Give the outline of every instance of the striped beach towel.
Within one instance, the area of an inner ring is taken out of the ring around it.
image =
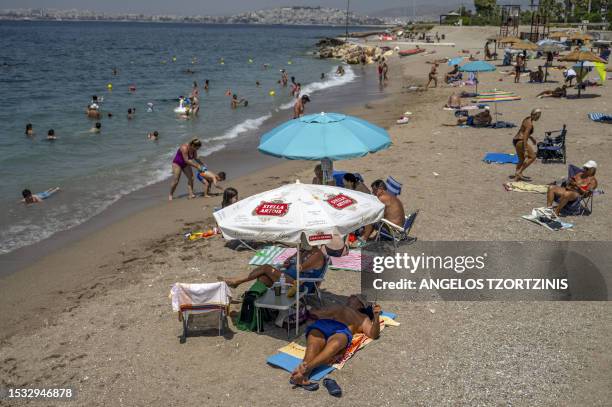
[[[284,251],[287,249],[282,247],[276,246],[267,246],[262,249],[257,251],[253,257],[249,262],[249,265],[254,265],[259,266],[257,265],[272,264],[277,264],[279,263],[274,263],[274,259]]]
[[[346,256],[338,257],[331,257],[330,269],[346,270],[359,272],[361,269],[361,263],[362,259],[361,256],[361,250],[351,250]]]
[[[598,113],[594,112],[588,114],[588,117],[592,120],[597,122],[612,123],[612,114]]]

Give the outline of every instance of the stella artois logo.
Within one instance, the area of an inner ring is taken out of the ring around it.
[[[280,202],[261,202],[254,210],[254,215],[263,216],[275,216],[280,217],[285,216],[288,212],[289,204]]]
[[[332,239],[332,235],[331,234],[327,234],[322,232],[319,232],[315,234],[308,237],[308,241],[310,242],[314,242],[326,240],[330,240]]]
[[[353,199],[341,193],[341,194],[336,195],[332,196],[326,200],[332,207],[336,209],[341,210],[350,206],[356,203],[357,202]]]

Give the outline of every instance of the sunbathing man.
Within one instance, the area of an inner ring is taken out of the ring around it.
[[[560,186],[552,185],[548,187],[547,196],[547,207],[552,208],[553,202],[558,200],[558,204],[554,210],[555,214],[559,216],[563,208],[569,203],[573,202],[582,197],[588,196],[596,189],[598,184],[595,177],[597,166],[596,161],[590,160],[583,165],[583,170],[579,172],[567,181],[566,186]]]
[[[485,106],[483,111],[474,115],[463,116],[458,118],[457,125],[465,125],[477,127],[482,127],[487,126],[491,124],[493,119],[491,115],[489,106]]]
[[[368,306],[357,295],[353,295],[348,298],[346,306],[334,306],[323,309],[311,309],[310,314],[319,319],[306,328],[305,334],[307,341],[305,356],[302,363],[295,369],[291,375],[290,383],[295,386],[301,387],[306,390],[313,391],[318,389],[318,384],[310,382],[308,378],[312,371],[319,366],[327,364],[333,364],[337,357],[341,357],[351,343],[353,335],[361,333],[373,339],[377,339],[380,333],[380,314],[381,310],[380,305]]]
[[[376,196],[385,206],[384,213],[384,219],[398,226],[402,227],[405,221],[405,213],[403,205],[395,195],[388,193],[386,183],[380,179],[375,181],[371,184],[372,194]],[[377,225],[373,224],[365,226],[360,238],[362,242],[372,238]]]
[[[537,95],[538,98],[549,97],[553,97],[557,98],[566,97],[567,95],[567,84],[566,86],[565,84],[560,87],[558,87],[551,91],[552,90],[546,90],[542,92]]]
[[[252,270],[247,276],[231,278],[218,277],[218,281],[225,281],[231,288],[235,288],[244,283],[249,281],[258,280],[268,287],[272,287],[273,283],[279,280],[282,273],[286,274],[286,280],[290,285],[297,278],[296,269],[296,254],[285,261],[283,264],[282,270],[267,264],[258,267]],[[320,277],[326,265],[326,260],[325,256],[319,247],[309,245],[306,239],[302,238],[302,243],[300,255],[300,277],[316,278]]]
[[[458,76],[459,72],[459,65],[455,64],[452,70],[445,74],[445,81],[446,83],[450,83],[451,80],[456,78]]]
[[[528,140],[532,141],[535,146],[538,143],[532,135],[534,130],[533,123],[541,118],[541,110],[536,108],[532,110],[530,116],[524,119],[518,132],[513,139],[513,144],[519,159],[514,176],[515,181],[521,181],[530,180],[530,178],[523,176],[524,170],[532,164],[536,159],[536,155],[533,148],[529,145]]]
[[[447,103],[445,107],[454,109],[458,109],[462,107],[462,100],[461,95],[456,92],[453,92],[449,97]]]

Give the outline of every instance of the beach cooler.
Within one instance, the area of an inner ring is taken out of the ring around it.
[[[178,313],[179,320],[183,325],[183,331],[180,339],[180,343],[185,343],[188,332],[188,326],[189,318],[194,315],[205,314],[214,312],[218,313],[218,325],[219,335],[222,335],[226,317],[229,312],[229,307],[232,296],[230,289],[225,282],[218,282],[214,283],[191,284],[183,283],[176,283],[172,286],[170,294],[173,311]]]

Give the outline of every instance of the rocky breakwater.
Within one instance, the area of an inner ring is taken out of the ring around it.
[[[323,59],[326,58],[337,58],[349,64],[357,64],[361,63],[362,55],[365,55],[365,60],[368,64],[378,61],[381,56],[385,56],[388,52],[379,47],[362,45],[347,42],[333,38],[326,38],[321,40],[317,44],[319,57]]]

